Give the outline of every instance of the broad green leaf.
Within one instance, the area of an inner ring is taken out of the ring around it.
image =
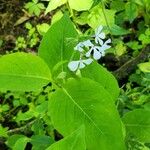
[[[45,150],[86,150],[85,137],[85,130],[84,126],[81,126],[81,127],[72,133],[68,136],[61,140],[55,143]]]
[[[91,7],[93,3],[93,0],[68,0],[70,8],[78,11],[82,11],[89,10]]]
[[[115,101],[116,101],[119,94],[119,87],[117,81],[113,75],[103,67],[97,63],[95,62],[90,65],[85,67],[85,68],[81,70],[81,73],[83,77],[89,78],[97,82],[107,90],[111,96],[111,98]]]
[[[115,23],[115,12],[117,11],[113,10],[104,9],[105,15],[103,12],[102,8],[99,6],[94,7],[91,11],[91,12],[88,17],[88,22],[87,22],[91,27],[95,29],[96,28],[101,25],[106,26],[107,26],[107,22],[110,27],[114,25]]]
[[[74,50],[74,44],[73,42],[77,36],[77,33],[71,21],[67,15],[64,15],[57,23],[53,24],[44,37],[39,48],[39,56],[44,59],[47,63],[51,71],[55,65],[65,60],[69,61],[71,57]],[[64,69],[64,65],[61,66],[61,71],[65,70]],[[66,63],[65,66],[66,67],[67,67]]]
[[[56,91],[51,97],[49,104],[49,115],[51,116],[52,122],[55,128],[65,137],[71,134],[71,133],[82,125],[85,125],[85,132],[87,149],[90,150],[124,150],[124,146],[122,129],[122,125],[117,111],[113,101],[112,101],[111,97],[105,89],[98,83],[89,79],[84,78],[76,80],[71,79],[65,84],[63,88]]]
[[[0,60],[0,90],[22,91],[35,91],[40,90],[40,89],[51,81],[51,76],[50,71],[48,67],[44,61],[40,58],[34,55],[21,52],[20,54],[19,52],[17,53],[9,54],[1,57]]]
[[[150,143],[150,111],[148,110],[140,109],[136,109],[138,110],[134,110],[125,114],[122,119],[124,124],[125,124],[126,128],[127,135],[134,136],[138,139],[136,140],[142,141],[140,142]]]
[[[132,23],[134,19],[138,16],[138,10],[137,5],[133,2],[128,2],[127,4],[126,2],[125,9],[126,15],[128,19],[130,22],[131,23]]]
[[[50,1],[47,8],[46,9],[45,14],[46,14],[51,11],[64,4],[68,1],[66,0],[50,0]]]
[[[51,75],[48,67],[42,59],[34,55],[21,52],[19,53],[20,52],[17,53],[9,54],[1,57],[0,60],[0,90],[5,91],[5,90],[18,91],[33,91],[40,90],[40,89],[51,81]]]
[[[146,63],[141,63],[138,65],[139,69],[143,72],[150,73],[150,62],[144,62]]]

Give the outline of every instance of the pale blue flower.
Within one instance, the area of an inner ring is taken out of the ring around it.
[[[105,39],[105,33],[102,32],[103,27],[101,26],[99,26],[95,31],[95,35],[91,37],[94,37],[94,42],[95,40],[94,44],[89,40],[84,41],[77,44],[74,48],[74,50],[79,51],[80,53],[80,60],[77,60],[69,62],[68,67],[71,71],[78,71],[76,70],[84,68],[87,65],[91,64],[94,61],[92,60],[97,60],[101,58],[101,57],[105,55],[105,50],[109,49],[111,46],[107,44],[111,43],[111,39],[108,39],[108,40],[104,42],[103,40]],[[87,59],[81,59],[84,58],[87,57]],[[92,54],[92,59],[91,57]]]
[[[85,66],[91,64],[93,60],[94,59],[89,58],[84,60],[81,59],[76,61],[72,61],[68,64],[68,68],[72,71],[76,71],[76,70],[84,68]]]
[[[100,47],[101,46],[92,46],[89,51],[85,54],[86,57],[90,57],[92,52],[93,52],[93,57],[96,61],[97,60],[101,58]]]
[[[98,44],[103,45],[103,39],[105,39],[105,37],[106,37],[104,32],[102,32],[103,26],[99,26],[95,31],[95,36],[94,34],[95,39],[95,43]]]
[[[100,48],[100,51],[102,54],[103,57],[105,54],[105,50],[109,49],[111,46],[107,44],[110,44],[111,43],[111,39],[109,39],[106,41],[105,42]]]
[[[74,46],[74,50],[81,52],[85,51],[84,50],[83,48],[84,46],[82,42],[81,42],[77,44],[75,48]]]
[[[88,47],[86,48],[93,46],[93,45],[90,40],[86,40],[86,41],[81,42],[76,45],[76,47],[74,47],[74,50],[81,52],[85,51],[84,50],[84,47]]]
[[[102,44],[104,45],[98,46],[92,46],[89,51],[85,54],[86,57],[90,57],[92,52],[93,52],[93,58],[96,60],[100,59],[101,57],[105,55],[105,50],[109,49],[111,46],[107,44],[111,43],[111,39],[109,39],[104,43]]]

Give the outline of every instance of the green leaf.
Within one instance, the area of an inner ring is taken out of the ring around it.
[[[113,10],[106,9],[104,10],[105,12],[105,16],[102,9],[100,6],[97,6],[93,8],[90,13],[88,17],[88,22],[86,23],[90,24],[88,25],[95,29],[96,28],[101,25],[106,26],[107,26],[107,22],[110,27],[114,25],[115,23],[115,12],[117,11]]]
[[[34,5],[35,5],[33,2],[29,2],[25,4],[25,8],[28,9]]]
[[[68,1],[66,0],[50,0],[50,1],[47,8],[46,9],[45,14],[46,14],[51,11],[64,4]]]
[[[67,15],[64,15],[57,23],[53,24],[44,37],[39,48],[39,56],[44,59],[47,63],[50,69],[51,71],[57,63],[63,62],[65,60],[69,61],[71,57],[73,52],[74,52],[74,44],[72,41],[77,37],[77,33],[71,21]],[[64,67],[64,65],[61,66],[61,71],[63,71]],[[67,66],[65,63],[65,67],[67,68]]]
[[[8,137],[7,133],[8,129],[9,128],[4,128],[0,123],[0,137]]]
[[[24,150],[26,146],[26,145],[29,141],[29,138],[25,137],[22,137],[18,139],[14,145],[12,149],[13,150]]]
[[[102,1],[104,0],[93,0],[93,4],[91,8],[95,7],[97,5]]]
[[[30,111],[24,112],[19,111],[15,117],[15,121],[18,123],[21,121],[26,121],[32,119],[34,116],[35,118],[34,111],[32,110],[28,110]]]
[[[80,25],[85,25],[88,21],[88,17],[89,13],[86,11],[82,13],[81,12],[80,16],[76,16],[74,19],[75,22]]]
[[[146,63],[141,63],[138,65],[139,69],[143,72],[150,73],[150,62],[144,62]]]
[[[85,137],[85,130],[84,126],[81,126],[81,127],[72,133],[68,136],[61,140],[55,143],[45,150],[86,150]]]
[[[36,135],[31,137],[31,141],[30,141],[32,145],[32,150],[44,150],[49,147],[53,142],[54,144],[54,140],[48,136],[42,135]]]
[[[79,0],[68,0],[69,5],[71,9],[73,9],[77,11],[82,11],[89,10],[91,7],[93,3],[93,0],[81,0],[83,1]]]
[[[36,5],[38,2],[38,0],[32,0]]]
[[[63,12],[60,10],[58,11],[52,16],[51,25],[55,23],[63,17]]]
[[[26,138],[26,136],[17,134],[15,134],[9,137],[8,138],[6,142],[7,146],[10,146],[8,147],[13,148],[14,147],[16,142],[21,138]]]
[[[52,122],[55,128],[65,137],[71,134],[71,133],[82,125],[85,125],[85,131],[87,150],[107,150],[111,149],[120,150],[124,150],[123,136],[122,129],[122,125],[117,111],[113,101],[112,101],[111,97],[108,93],[100,84],[89,79],[82,78],[77,80],[71,79],[67,82],[63,88],[56,91],[51,97],[49,104],[49,115],[51,116]]]
[[[130,31],[118,26],[114,24],[110,29],[111,30],[111,34],[114,35],[118,36],[119,35],[125,35],[130,33]]]
[[[16,134],[14,135],[9,137],[6,143],[12,150],[24,150],[26,146],[26,145],[30,140],[30,139],[23,135],[20,135]]]
[[[33,9],[35,11],[33,11],[36,16],[39,16],[41,12],[40,8],[36,5],[35,6]]]
[[[125,47],[124,42],[120,41],[118,41],[116,46],[115,47],[115,51],[117,56],[120,56],[126,53],[126,45]]]
[[[137,50],[142,49],[142,45],[140,45],[138,41],[131,41],[125,44],[127,45],[127,46],[131,48],[131,49],[136,51]]]
[[[45,7],[43,3],[38,3],[37,6],[39,9],[45,9]]]
[[[150,111],[148,110],[140,109],[136,109],[138,110],[134,110],[125,114],[122,119],[126,127],[126,131],[129,136],[131,135],[136,137],[137,139],[138,140],[142,142],[149,143],[150,143]]]
[[[0,90],[22,91],[35,91],[40,90],[40,89],[51,81],[51,75],[48,67],[42,59],[34,55],[21,52],[20,54],[19,52],[17,53],[9,54],[1,57],[0,60]]]
[[[37,27],[37,32],[38,30],[39,34],[43,35],[49,30],[50,26],[50,25],[46,23],[41,23],[43,24],[39,24],[35,27]]]
[[[117,12],[120,11],[124,10],[125,9],[125,5],[124,1],[119,1],[121,0],[117,1],[119,0],[113,0],[111,3],[111,9],[113,9],[117,11]]]
[[[119,87],[117,81],[113,75],[103,67],[97,63],[95,62],[81,70],[81,73],[83,77],[89,78],[97,82],[102,86],[103,86],[103,88],[107,90],[114,102],[115,101],[116,101],[119,94]]]
[[[41,135],[41,136],[45,135],[44,124],[41,119],[37,119],[33,124],[31,128],[31,129],[34,133],[34,135]]]
[[[133,2],[128,2],[127,4],[126,2],[125,9],[126,15],[128,19],[130,22],[131,23],[132,23],[134,19],[138,16],[138,10],[137,5]]]

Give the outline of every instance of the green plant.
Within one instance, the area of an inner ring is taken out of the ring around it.
[[[39,16],[41,12],[41,11],[45,9],[45,7],[43,3],[39,3],[38,0],[32,0],[32,2],[30,2],[26,3],[25,8],[28,9],[28,10],[31,15],[36,14],[34,15]]]
[[[26,30],[27,28],[27,32],[28,32],[26,37],[18,37],[15,44],[16,44],[16,45],[14,50],[17,51],[26,51],[27,48],[32,48],[36,46],[39,42],[39,40],[40,40],[38,31],[42,34],[44,34],[44,30],[42,33],[43,27],[42,29],[42,25],[37,25],[37,29],[38,28],[37,30],[35,26],[34,28],[31,23],[27,22],[25,25]]]
[[[150,110],[142,108],[125,113],[122,118],[120,117],[116,107],[117,100],[120,90],[116,80],[113,75],[95,61],[105,54],[104,51],[109,48],[110,39],[104,42],[105,34],[101,32],[102,28],[100,27],[94,36],[82,37],[79,36],[74,26],[67,15],[64,15],[59,21],[53,24],[44,36],[38,51],[38,56],[21,52],[16,53],[3,56],[0,59],[0,90],[5,93],[7,90],[16,91],[29,92],[34,91],[38,93],[50,83],[52,84],[54,90],[48,91],[47,101],[44,96],[44,98],[34,105],[38,100],[34,98],[34,103],[28,104],[28,111],[25,112],[19,111],[15,117],[16,123],[21,124],[23,120],[24,122],[31,119],[30,124],[34,133],[31,137],[15,134],[8,138],[7,145],[14,150],[20,148],[25,149],[27,143],[31,143],[33,149],[40,149],[55,150],[60,149],[65,150],[71,148],[75,150],[100,150],[122,150],[126,149],[125,143],[131,135],[138,139],[139,143],[150,143],[150,128],[149,126],[150,122],[149,118]],[[54,136],[50,133],[53,129],[54,128],[65,138],[55,143],[53,139]],[[4,127],[0,126],[0,134],[7,138],[10,133],[9,129]],[[48,127],[47,130],[49,136],[46,137],[42,121],[45,121]],[[8,106],[3,106],[2,109],[4,113],[8,111]],[[13,105],[18,106],[21,100],[13,102]],[[98,11],[97,6],[92,10]],[[31,118],[38,118],[36,121]],[[142,119],[142,114],[147,114],[143,117]],[[112,20],[112,26],[115,24]],[[31,36],[34,31],[31,30]],[[20,129],[24,130],[25,126]],[[27,104],[26,100],[24,103]]]
[[[44,38],[39,49],[39,57],[30,54],[22,53],[17,53],[11,54],[4,56],[0,59],[1,68],[0,73],[0,82],[4,85],[0,87],[1,90],[34,91],[40,90],[43,86],[51,82],[56,85],[56,92],[51,95],[49,102],[48,115],[51,117],[54,127],[67,138],[73,132],[81,126],[85,126],[78,131],[85,132],[85,137],[82,133],[82,137],[78,136],[80,138],[86,141],[86,145],[83,145],[83,149],[86,147],[90,149],[99,149],[100,146],[103,149],[108,149],[110,145],[110,139],[114,141],[110,146],[116,149],[124,149],[123,137],[121,120],[120,119],[114,104],[119,93],[119,89],[116,81],[114,77],[107,71],[103,67],[98,65],[96,62],[88,66],[81,72],[82,78],[81,78],[76,75],[75,80],[71,77],[75,76],[75,74],[69,71],[67,67],[66,61],[69,61],[73,52],[74,43],[70,41],[73,38],[77,38],[77,33],[72,24],[66,15],[60,20],[60,21],[53,25]],[[67,73],[67,78],[70,79],[63,78],[58,80],[58,76],[62,71]],[[60,118],[67,118],[64,123],[64,119],[60,120],[57,120],[58,116],[56,115],[61,115]],[[26,144],[28,142],[28,138],[23,137],[23,138]],[[109,82],[106,84],[105,78],[109,78]],[[103,76],[98,77],[100,72]],[[56,110],[61,110],[55,114]],[[47,43],[50,39],[50,45]],[[66,140],[64,138],[63,146]],[[69,111],[66,115],[65,111]],[[61,27],[62,30],[58,32]],[[45,61],[45,62],[41,59],[42,57]],[[74,96],[78,94],[78,97]],[[113,130],[111,125],[109,124],[113,125]],[[114,136],[114,130],[116,134]],[[55,38],[50,38],[53,36]],[[11,61],[13,63],[8,63]],[[110,87],[113,86],[113,89]],[[104,119],[107,117],[107,120]],[[56,56],[56,52],[58,53]],[[93,72],[93,74],[89,73]],[[74,148],[76,148],[76,144]]]
[[[24,37],[18,37],[15,44],[16,44],[15,50],[19,50],[26,49],[27,45]]]

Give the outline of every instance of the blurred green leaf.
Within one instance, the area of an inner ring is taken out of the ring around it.
[[[144,62],[146,63],[142,63],[138,64],[139,69],[143,72],[145,72],[150,73],[150,62]]]
[[[0,137],[8,137],[7,133],[8,129],[7,126],[5,129],[0,123]]]
[[[31,137],[30,142],[32,145],[32,150],[44,150],[50,146],[50,145],[54,143],[54,141],[51,137],[43,135],[35,135]]]
[[[131,135],[132,137],[132,135],[136,137],[138,141],[144,142],[146,143],[150,143],[150,111],[148,110],[141,109],[137,109],[135,110],[134,110],[125,114],[122,119],[124,124],[125,124],[126,128],[127,135]]]
[[[138,7],[137,6],[134,2],[130,1],[132,2],[127,2],[125,6],[125,10],[127,18],[130,22],[131,23],[132,23],[134,19],[138,16]]]

